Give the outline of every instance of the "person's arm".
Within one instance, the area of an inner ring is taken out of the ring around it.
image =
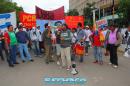
[[[123,40],[121,33],[119,31],[117,34],[117,41],[115,45],[117,46],[122,43],[122,38]]]

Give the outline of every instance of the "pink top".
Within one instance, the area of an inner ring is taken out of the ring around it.
[[[109,35],[109,38],[108,43],[111,44],[115,44],[117,42],[116,31],[116,29],[113,33],[112,30]]]

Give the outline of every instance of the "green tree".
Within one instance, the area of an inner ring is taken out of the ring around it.
[[[78,16],[79,15],[79,11],[78,13],[77,9],[73,9],[69,10],[66,14],[68,16]]]
[[[17,3],[8,1],[9,0],[0,0],[0,13],[6,13],[16,11],[17,21],[18,23],[19,21],[18,13],[21,11],[23,11],[23,8],[18,6],[17,7]]]
[[[85,26],[86,24],[89,25],[93,25],[93,12],[92,12],[95,8],[95,2],[91,3],[86,3],[86,5],[83,9],[83,15],[85,19]]]
[[[126,26],[129,22],[130,24],[130,0],[120,0],[119,6],[117,12],[119,16],[120,21],[119,24],[120,25],[125,24]]]

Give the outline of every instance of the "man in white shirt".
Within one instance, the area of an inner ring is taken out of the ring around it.
[[[86,43],[86,45],[85,50],[87,56],[88,54],[88,50],[90,41],[89,37],[92,33],[90,29],[89,30],[89,26],[86,26],[84,32],[85,30],[86,36],[85,41]]]

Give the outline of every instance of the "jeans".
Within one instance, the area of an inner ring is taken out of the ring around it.
[[[88,53],[89,43],[89,41],[86,41],[85,52]]]
[[[40,55],[41,54],[40,51],[39,45],[39,41],[33,41],[32,40],[33,44],[34,51],[36,55]]]
[[[17,63],[16,62],[16,56],[17,46],[15,45],[10,45],[9,48],[9,56],[8,61],[9,65]]]
[[[103,60],[102,55],[102,49],[103,48],[99,47],[94,46],[94,56],[97,61],[102,61]]]
[[[26,54],[27,59],[30,60],[32,59],[28,50],[27,45],[26,43],[19,43],[19,47],[20,55],[22,60],[25,60],[25,56]],[[25,55],[24,54],[25,51]],[[23,53],[23,51],[24,51],[24,52]]]

